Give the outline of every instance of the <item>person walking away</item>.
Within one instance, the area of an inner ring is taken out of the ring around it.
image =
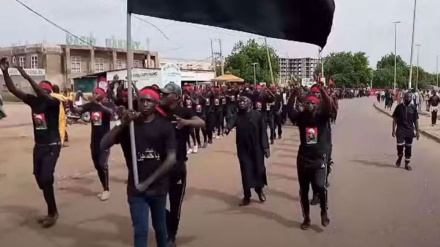
[[[266,197],[263,191],[263,187],[267,184],[267,179],[264,158],[270,158],[270,149],[268,141],[266,121],[261,113],[255,110],[251,110],[252,102],[249,96],[243,95],[239,97],[239,111],[227,124],[226,134],[229,134],[232,129],[236,127],[236,139],[237,155],[239,160],[244,196],[239,206],[246,206],[250,204],[251,194],[251,189],[254,188],[259,198],[260,202],[266,202]]]
[[[170,171],[175,163],[176,159],[176,141],[174,128],[172,124],[157,112],[156,108],[159,101],[159,93],[153,89],[149,88],[145,88],[139,91],[138,100],[138,113],[133,110],[125,110],[120,125],[115,126],[112,130],[106,133],[102,139],[101,148],[104,152],[108,150],[115,144],[120,144],[123,151],[128,171],[127,194],[127,198],[134,231],[134,247],[148,247],[149,220],[149,213],[151,212],[152,225],[155,232],[156,242],[158,247],[167,247],[166,208],[166,199],[169,186],[169,179]],[[130,122],[134,123],[135,144],[139,184],[134,184],[134,176],[132,162],[132,147],[130,141],[130,134],[129,127]]]
[[[305,230],[309,229],[311,225],[309,197],[310,183],[320,198],[321,216],[321,224],[325,227],[330,224],[330,220],[328,216],[328,197],[326,185],[327,175],[327,156],[329,142],[327,139],[329,135],[328,122],[331,115],[331,102],[329,97],[325,91],[321,87],[319,88],[322,98],[322,102],[316,95],[312,94],[307,95],[304,99],[304,107],[300,106],[294,107],[292,97],[289,101],[289,118],[292,122],[296,122],[300,133],[300,144],[297,157],[297,165],[298,179],[300,187],[300,201],[303,212],[304,221],[301,225],[301,229]]]
[[[289,89],[283,87],[281,95],[282,97],[282,124],[284,125],[286,123],[287,119],[287,106],[288,100],[290,96],[290,92]]]
[[[91,135],[90,148],[92,161],[96,170],[103,189],[103,192],[96,196],[102,201],[108,200],[110,196],[109,181],[109,174],[108,161],[110,154],[110,150],[104,150],[100,148],[100,144],[105,135],[110,131],[110,122],[113,115],[113,111],[111,105],[113,103],[103,103],[104,99],[106,96],[106,92],[100,88],[95,88],[93,91],[93,98],[92,96],[91,101],[79,107],[75,107],[71,101],[70,106],[71,111],[81,115],[85,112],[89,112],[91,117]]]
[[[53,85],[53,91],[51,95],[53,97],[57,98],[60,102],[59,124],[59,128],[61,140],[62,147],[67,147],[69,146],[65,143],[67,131],[67,123],[66,110],[66,106],[68,99],[68,98],[61,94],[58,85]]]
[[[436,125],[438,110],[438,106],[440,101],[440,97],[437,94],[435,90],[432,90],[432,95],[427,101],[427,108],[430,113],[431,111],[431,122],[432,126]]]
[[[20,67],[16,67],[19,72],[30,84],[37,95],[27,94],[16,87],[10,76],[8,71],[9,67],[9,63],[6,58],[0,58],[0,68],[2,71],[5,83],[7,88],[11,93],[30,107],[33,121],[34,139],[35,143],[33,151],[33,173],[39,188],[43,191],[43,195],[47,206],[47,215],[38,219],[38,223],[45,228],[51,227],[56,224],[59,216],[53,187],[54,181],[54,172],[61,148],[61,143],[59,125],[60,101],[51,96],[52,88],[52,84],[48,81],[43,81],[38,84]]]
[[[409,164],[412,154],[412,145],[414,137],[419,138],[419,131],[418,118],[419,118],[416,106],[410,103],[413,98],[412,94],[409,92],[404,95],[404,99],[403,103],[399,104],[395,109],[392,116],[393,120],[392,127],[392,137],[395,137],[397,142],[397,150],[398,158],[396,162],[396,166],[400,168],[402,160],[404,153],[405,155],[405,169],[411,172],[412,168]]]
[[[282,108],[282,97],[281,93],[279,89],[275,89],[274,98],[274,103],[272,104],[270,109],[272,114],[274,118],[274,132],[276,128],[276,130],[278,139],[281,139],[282,137],[282,127],[283,123]]]
[[[0,120],[6,117],[7,116],[3,108],[3,103],[4,105],[3,99],[0,93]]]
[[[182,91],[180,87],[173,83],[168,83],[160,91],[162,94],[160,109],[166,114],[166,118],[174,124],[175,126],[177,144],[176,159],[176,163],[171,171],[170,177],[169,198],[170,209],[167,212],[167,221],[168,239],[169,247],[175,246],[176,237],[180,221],[181,210],[186,188],[187,174],[186,161],[187,163],[186,141],[189,137],[191,128],[201,128],[205,127],[205,122],[195,115],[194,111],[191,111],[186,108],[181,106],[182,96]]]

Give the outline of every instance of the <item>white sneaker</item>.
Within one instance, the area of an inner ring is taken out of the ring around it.
[[[198,147],[196,146],[194,146],[192,150],[192,151],[194,154],[198,153]]]
[[[104,191],[101,195],[100,193],[100,197],[99,197],[101,201],[105,201],[109,199],[110,195],[110,192],[108,191]]]
[[[217,136],[214,138],[219,139],[221,138],[221,136]]]
[[[188,149],[187,152],[187,154],[190,154],[194,151],[192,149]]]

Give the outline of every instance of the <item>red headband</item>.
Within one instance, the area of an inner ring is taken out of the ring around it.
[[[96,93],[100,95],[104,95],[107,93],[103,90],[105,89],[99,88],[95,88],[93,91],[93,93]]]
[[[121,91],[122,96],[128,96],[128,90],[124,89],[123,91],[122,89],[122,93]]]
[[[43,81],[44,82],[40,82],[39,85],[41,88],[46,89],[52,91],[52,85],[48,83]]]
[[[321,101],[320,100],[317,96],[313,95],[310,95],[306,96],[306,97],[304,101],[306,101],[304,102],[311,101],[317,104]]]
[[[139,94],[142,95],[149,95],[153,97],[154,99],[158,101],[160,98],[160,97],[159,93],[152,89],[147,88],[145,89],[140,90]]]
[[[311,88],[311,92],[315,93],[316,92],[320,92],[319,88],[316,86]]]

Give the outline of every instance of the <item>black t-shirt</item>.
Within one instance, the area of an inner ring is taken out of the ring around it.
[[[414,123],[418,120],[419,116],[418,115],[417,108],[412,104],[411,104],[407,106],[403,103],[397,105],[394,111],[392,116],[394,119],[397,125],[396,131],[401,133],[404,134],[410,134],[414,135]]]
[[[91,143],[94,144],[100,145],[100,143],[105,134],[110,131],[110,121],[112,116],[109,112],[104,111],[100,105],[96,103],[91,102],[82,106],[82,112],[89,112],[91,119]],[[111,108],[111,103],[104,103],[104,106]]]
[[[32,111],[32,116],[34,132],[34,140],[36,144],[48,144],[59,143],[61,142],[59,126],[60,102],[59,100],[53,97],[38,97],[27,93],[23,101],[23,102],[30,106]]]
[[[170,150],[176,150],[176,139],[173,125],[168,120],[158,115],[152,122],[134,121],[134,129],[137,160],[138,174],[140,183],[144,181],[158,169],[163,163],[167,155]],[[127,194],[134,194],[138,193],[135,188],[131,152],[130,136],[128,127],[125,127],[116,138],[116,143],[120,143],[126,162],[128,173]],[[164,175],[156,180],[145,192],[147,195],[166,195],[169,187],[169,175]]]
[[[205,115],[206,109],[205,107],[206,101],[203,97],[199,96],[195,99],[195,105],[194,109],[197,116],[202,117],[206,116]]]
[[[174,128],[176,133],[175,134],[177,141],[177,152],[176,157],[178,165],[187,161],[187,151],[186,147],[187,143],[187,140],[189,140],[190,132],[191,127],[185,127],[181,129]],[[195,112],[191,109],[179,106],[173,111],[168,112],[168,114],[166,118],[170,121],[176,121],[176,115],[180,118],[189,120],[195,116]]]
[[[330,113],[326,111],[322,111],[314,115],[308,112],[302,112],[298,113],[296,124],[297,124],[300,134],[300,145],[298,153],[298,156],[304,159],[311,160],[318,160],[322,159],[327,152],[327,146],[329,142],[328,138],[329,136],[329,130],[327,126],[328,120],[330,116]]]
[[[215,113],[216,112],[221,111],[223,109],[222,104],[222,98],[218,96],[214,96],[213,99],[213,104]]]

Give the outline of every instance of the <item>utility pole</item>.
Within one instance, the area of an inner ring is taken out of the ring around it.
[[[211,38],[211,46],[212,62],[213,68],[215,75],[216,78],[217,76],[217,66],[215,56],[213,45],[213,41]]]
[[[148,52],[149,50],[150,52],[150,41],[148,37],[146,40],[146,42],[147,48],[146,46]]]
[[[224,60],[222,50],[222,40],[220,39],[218,39],[220,48],[220,52],[221,66],[221,70],[223,76],[224,74]]]
[[[412,75],[413,59],[414,45],[415,31],[417,7],[417,0],[414,0],[414,8],[413,19],[412,36],[411,48],[410,57],[410,72],[409,76],[408,89],[411,89],[412,84]]]
[[[416,90],[418,89],[418,85],[419,73],[419,58],[420,46],[421,46],[420,44],[416,44],[417,48],[417,59],[416,64],[417,62],[416,75]]]
[[[399,21],[395,21],[394,23],[393,21],[395,28],[395,33],[394,56],[394,82],[393,86],[394,90],[396,90],[397,84],[397,24],[398,24],[402,23]]]
[[[254,86],[256,86],[256,65],[259,63],[253,63],[252,66],[253,64],[254,74]]]
[[[437,88],[439,85],[439,55],[437,55],[436,58],[436,74]]]

